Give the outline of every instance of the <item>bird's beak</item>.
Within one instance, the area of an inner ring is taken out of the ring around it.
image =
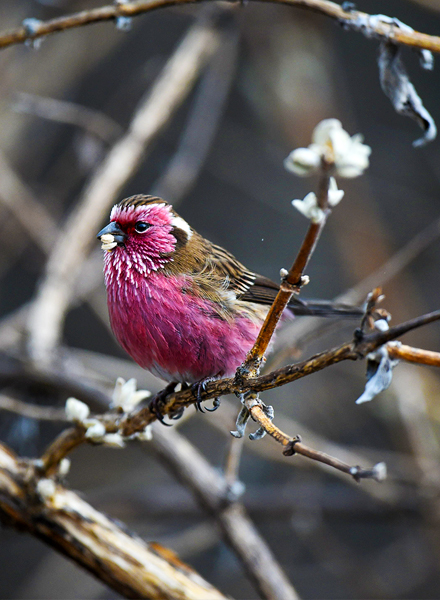
[[[125,239],[127,238],[127,234],[124,233],[116,222],[111,222],[105,227],[97,234],[97,238],[101,241],[101,249],[110,251],[117,246],[125,246]]]

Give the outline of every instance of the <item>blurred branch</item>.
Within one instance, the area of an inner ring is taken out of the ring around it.
[[[56,32],[100,22],[112,20],[117,22],[120,17],[130,18],[160,8],[198,3],[202,0],[140,0],[135,2],[127,2],[104,6],[49,20],[44,22],[33,19],[25,20],[23,26],[0,34],[0,49],[16,44],[34,40]],[[345,27],[360,31],[368,37],[379,37],[397,44],[406,45],[415,48],[440,52],[440,37],[433,36],[407,29],[401,28],[395,23],[382,20],[376,15],[370,15],[360,11],[348,9],[344,10],[340,5],[328,0],[259,0],[267,2],[282,4],[312,11],[335,19]]]
[[[53,243],[57,236],[57,226],[47,211],[40,204],[35,198],[31,190],[24,184],[11,167],[1,151],[0,154],[0,201],[14,216],[35,244],[45,252],[49,252],[53,247]]]
[[[3,394],[0,394],[0,411],[4,410],[22,416],[39,420],[62,422],[66,422],[67,420],[64,409],[48,406],[41,406],[24,402],[14,398],[9,397]]]
[[[58,341],[64,315],[71,298],[73,286],[78,278],[82,265],[101,222],[122,188],[138,167],[148,148],[190,91],[201,69],[218,46],[220,39],[212,20],[193,26],[186,35],[176,51],[167,63],[151,91],[144,96],[133,118],[127,134],[114,145],[89,182],[74,210],[61,232],[47,263],[46,274],[41,284],[28,321],[29,342],[28,347],[32,360],[48,363],[54,348]]]
[[[164,198],[171,204],[175,206],[191,189],[202,167],[211,146],[226,104],[236,67],[238,44],[238,33],[234,30],[225,34],[222,44],[212,58],[201,81],[176,152],[163,174],[153,186],[151,194]]]
[[[244,438],[237,438],[233,437],[230,441],[226,457],[224,469],[224,476],[227,483],[231,489],[239,480],[239,475],[240,459],[241,459],[244,442]]]
[[[155,449],[186,487],[190,489],[215,519],[223,532],[225,539],[243,563],[247,572],[256,585],[263,598],[270,600],[297,600],[298,596],[268,547],[247,515],[243,505],[233,501],[234,495],[228,483],[186,439],[174,430],[165,430],[160,426],[154,427],[153,444]]]
[[[106,584],[126,598],[148,598],[160,600],[164,598],[178,598],[182,600],[217,600],[226,599],[223,595],[189,567],[180,561],[173,552],[156,544],[148,544],[119,527],[116,523],[94,509],[77,495],[52,480],[42,479],[30,461],[19,460],[9,449],[0,444],[0,519],[6,524],[33,534],[92,573]]]
[[[121,136],[123,132],[122,127],[112,119],[103,113],[75,103],[27,93],[18,93],[15,101],[12,105],[13,110],[19,113],[32,115],[49,120],[77,126],[107,143],[111,143]]]

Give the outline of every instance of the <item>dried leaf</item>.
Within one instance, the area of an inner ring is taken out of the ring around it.
[[[437,134],[437,129],[434,120],[424,106],[414,87],[410,81],[404,65],[400,57],[400,49],[394,44],[390,42],[383,42],[380,46],[378,63],[382,90],[390,99],[397,113],[413,118],[424,131],[424,136],[412,143],[416,148],[424,145],[435,138]]]
[[[392,371],[399,361],[390,359],[387,349],[383,346],[377,351],[369,355],[367,362],[367,383],[363,394],[356,400],[356,404],[360,404],[371,400],[381,392],[388,388],[392,380]]]

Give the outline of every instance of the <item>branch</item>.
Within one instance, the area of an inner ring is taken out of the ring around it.
[[[273,424],[271,420],[266,414],[263,409],[260,402],[252,402],[246,402],[246,405],[254,420],[258,422],[268,434],[285,447],[283,453],[286,457],[298,454],[319,462],[326,464],[342,472],[350,475],[357,481],[366,478],[371,478],[379,481],[383,480],[385,475],[384,468],[377,465],[370,470],[364,469],[358,466],[351,466],[323,452],[315,450],[303,444],[300,437],[293,438],[286,434]]]
[[[52,350],[58,341],[64,313],[73,294],[72,289],[79,276],[82,263],[90,248],[100,224],[114,202],[119,192],[138,167],[148,148],[190,91],[200,71],[219,44],[219,34],[215,30],[211,21],[192,27],[166,65],[151,91],[144,96],[125,136],[115,144],[88,184],[74,210],[60,234],[47,263],[46,272],[30,314],[28,325],[29,335],[29,351],[32,358],[46,364],[50,361]]]
[[[234,494],[225,478],[182,436],[174,430],[165,430],[161,427],[155,427],[152,441],[155,449],[186,487],[190,489],[214,518],[220,527],[227,542],[241,560],[247,572],[264,598],[280,600],[298,600],[298,595],[290,583],[264,540],[260,535],[241,504],[234,502]]]
[[[387,347],[388,354],[391,359],[406,360],[404,361],[439,367],[440,365],[440,353],[412,347],[407,345],[388,344]]]
[[[45,119],[60,123],[73,125],[80,128],[89,134],[94,136],[107,144],[112,143],[123,134],[122,127],[115,121],[100,111],[68,101],[26,93],[19,92],[14,103],[12,105],[13,110],[18,113],[33,115]]]
[[[302,362],[284,367],[265,375],[240,381],[233,378],[227,378],[208,383],[197,393],[202,401],[232,393],[242,395],[250,392],[254,394],[281,386],[324,369],[345,360],[359,360],[385,343],[398,337],[411,330],[440,319],[440,310],[403,323],[384,332],[378,331],[365,335],[360,332],[354,341],[320,353]],[[127,439],[142,433],[148,425],[157,419],[157,414],[153,406],[149,405],[134,412],[122,416],[109,413],[95,418],[104,425],[106,433],[117,433],[123,438]],[[54,474],[60,461],[66,454],[85,441],[91,441],[86,438],[86,428],[80,424],[75,427],[64,431],[48,448],[42,458],[42,468],[47,475]],[[169,393],[161,403],[161,411],[163,415],[176,413],[181,409],[195,403],[197,399],[192,390]],[[286,446],[295,439],[281,432],[273,430],[273,436]],[[304,446],[304,456],[311,457],[312,450]],[[314,460],[320,460],[314,456]]]
[[[13,45],[40,38],[50,34],[95,23],[107,21],[117,21],[118,17],[125,17],[129,18],[161,8],[198,3],[203,0],[144,0],[135,2],[119,3],[77,13],[45,21],[34,20],[30,23],[26,22],[21,27],[0,33],[0,49]],[[400,28],[394,24],[382,21],[369,14],[355,10],[344,10],[339,4],[326,0],[258,0],[266,2],[291,6],[312,11],[334,19],[346,27],[362,32],[368,37],[374,37],[383,38],[394,43],[420,49],[425,49],[440,53],[440,37]]]
[[[119,527],[111,520],[93,508],[77,495],[51,480],[39,479],[36,471],[32,469],[30,462],[21,461],[7,448],[0,444],[0,519],[7,524],[31,533],[73,560],[126,598],[146,598],[160,600],[164,598],[175,598],[181,600],[226,600],[224,596],[188,566],[180,561],[171,551],[156,544],[148,544]]]
[[[279,291],[267,314],[257,338],[244,363],[237,369],[237,379],[258,376],[266,352],[283,312],[295,292],[299,293],[302,283],[302,276],[305,268],[314,251],[330,211],[328,207],[329,176],[331,165],[322,160],[322,173],[319,186],[318,205],[322,211],[323,219],[318,222],[311,221],[307,232],[295,260],[286,276],[282,279]]]
[[[52,407],[53,406],[42,406],[24,402],[14,398],[11,398],[3,394],[0,394],[0,410],[11,412],[24,417],[40,420],[60,422],[66,422],[67,420],[64,409]]]

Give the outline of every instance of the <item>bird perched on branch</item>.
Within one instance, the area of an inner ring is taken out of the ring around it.
[[[213,377],[232,376],[255,342],[267,312],[279,289],[279,285],[245,268],[232,254],[202,237],[160,197],[137,195],[121,201],[111,210],[110,223],[97,234],[105,251],[104,268],[111,326],[120,344],[140,366],[169,382],[194,383]],[[360,309],[323,302],[308,302],[292,299],[287,308],[296,315],[357,316],[363,313]]]

